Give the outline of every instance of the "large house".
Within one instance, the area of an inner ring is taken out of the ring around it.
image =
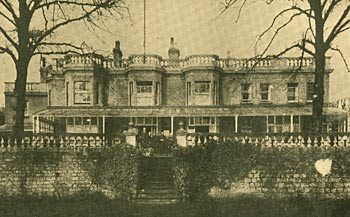
[[[167,59],[157,55],[131,55],[125,59],[122,54],[119,41],[116,41],[112,59],[96,54],[68,55],[49,65],[44,58],[41,64],[41,79],[47,86],[47,107],[33,116],[33,133],[54,133],[59,134],[74,133],[114,135],[123,132],[132,124],[141,131],[146,131],[150,134],[174,135],[182,123],[188,132],[219,133],[289,133],[308,132],[312,128],[311,123],[312,101],[314,97],[314,60],[310,58],[249,59],[223,58],[212,54],[193,55],[180,59],[180,50],[174,47],[174,41],[172,37]],[[337,130],[332,124],[342,113],[335,107],[325,107],[324,112],[327,117],[325,124],[327,130]],[[329,100],[329,76],[332,71],[329,58],[326,59],[325,102]]]

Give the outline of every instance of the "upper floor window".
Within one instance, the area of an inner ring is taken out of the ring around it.
[[[153,90],[153,86],[152,81],[137,81],[136,84],[137,94],[152,94]]]
[[[314,91],[314,84],[313,82],[309,82],[307,83],[306,98],[307,102],[311,102],[313,101]]]
[[[297,102],[298,100],[298,84],[296,83],[288,83],[287,88],[287,101],[290,102]]]
[[[77,104],[90,104],[91,100],[90,83],[89,81],[75,81],[74,84],[74,103]]]
[[[194,94],[210,94],[210,82],[208,81],[196,81],[194,84]]]
[[[260,85],[260,95],[261,101],[269,101],[271,100],[270,85],[271,84],[265,83],[261,84]]]
[[[241,84],[241,101],[244,102],[250,102],[251,100],[251,84],[247,83],[243,84]]]

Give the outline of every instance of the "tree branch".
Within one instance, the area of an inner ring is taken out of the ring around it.
[[[9,55],[15,63],[17,60],[16,56],[15,55],[9,48],[0,46],[0,54],[4,54],[5,53]]]
[[[45,38],[51,34],[57,29],[65,25],[89,18],[90,16],[101,9],[105,8],[109,8],[114,5],[114,1],[109,0],[98,4],[83,3],[67,1],[53,1],[43,5],[47,6],[52,5],[52,4],[60,2],[60,4],[65,4],[78,5],[83,7],[84,6],[88,5],[88,6],[92,5],[95,7],[87,11],[83,15],[73,18],[67,19],[53,26],[46,31],[40,36],[36,39],[35,43],[33,43],[33,47],[32,50],[34,51],[38,46],[38,44],[42,42]]]
[[[15,12],[12,5],[6,0],[0,0],[0,4],[2,4],[10,13],[14,19],[15,23],[16,22],[18,21],[18,17]]]
[[[345,57],[344,56],[342,51],[338,48],[329,47],[330,49],[339,53],[342,59],[342,60],[344,63],[346,67],[348,72],[350,72],[350,69]]]
[[[6,30],[1,26],[0,27],[0,31],[5,38],[10,44],[16,48],[16,50],[18,50],[18,46],[16,42],[12,39]]]
[[[348,16],[350,9],[350,5],[348,5],[337,22],[334,26],[329,35],[327,39],[326,40],[325,44],[326,44],[328,48],[333,40],[334,40],[338,33],[337,33],[339,30],[340,26],[342,26],[344,19]]]
[[[333,10],[336,6],[336,5],[342,1],[338,0],[332,0],[327,10],[324,10],[327,2],[327,0],[325,0],[323,6],[322,4],[322,9],[324,12],[324,22],[326,22]]]
[[[283,29],[294,20],[294,18],[303,14],[304,13],[299,12],[292,15],[285,23],[281,25],[277,28],[268,44],[265,48],[261,54],[263,57],[271,46],[274,40],[282,29]],[[262,34],[260,34],[255,45],[255,52],[257,49],[257,45],[264,35],[273,27],[275,22],[276,22],[276,19],[274,19],[272,23],[272,25],[265,30]],[[281,13],[280,13],[274,18],[281,15]]]
[[[4,13],[1,11],[0,10],[0,15],[6,19],[8,21],[15,26],[16,26],[16,23],[11,19],[9,18],[11,17],[9,17]]]

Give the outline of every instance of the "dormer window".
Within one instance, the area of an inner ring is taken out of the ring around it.
[[[204,94],[202,95],[209,95],[210,93],[210,81],[196,81],[194,84],[194,94],[200,95]]]

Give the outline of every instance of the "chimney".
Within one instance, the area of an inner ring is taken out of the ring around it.
[[[121,50],[120,47],[120,41],[115,41],[115,46],[113,50],[114,62],[115,66],[121,66],[122,58],[123,55]]]
[[[180,52],[180,50],[176,48],[175,49],[175,44],[174,39],[172,36],[170,39],[170,47],[168,51],[168,56],[170,60],[179,60]]]

